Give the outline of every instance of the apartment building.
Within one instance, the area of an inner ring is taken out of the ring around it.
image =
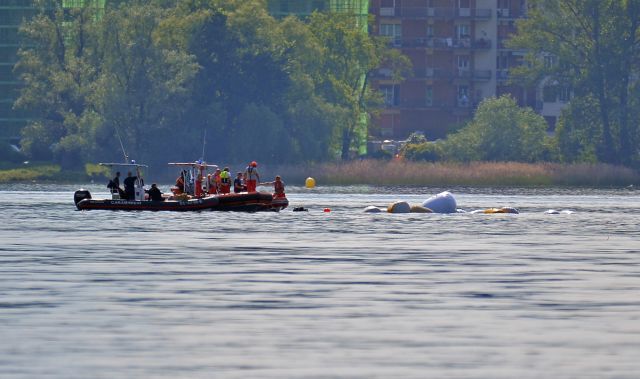
[[[388,70],[381,68],[374,76],[374,85],[384,93],[385,108],[374,122],[381,137],[403,139],[415,131],[423,131],[429,139],[442,138],[455,126],[469,120],[481,99],[511,93],[521,105],[536,107],[536,89],[526,89],[509,83],[509,70],[521,62],[523,53],[508,48],[504,43],[515,30],[515,20],[526,15],[526,0],[371,0],[370,11],[376,17],[372,33],[390,37],[391,44],[409,57],[413,64],[413,75],[400,83],[392,81]]]

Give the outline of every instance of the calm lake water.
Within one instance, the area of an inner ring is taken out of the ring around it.
[[[341,187],[309,189],[288,187],[291,208],[279,213],[168,213],[76,211],[72,199],[76,186],[30,185],[0,185],[0,378],[518,378],[639,378],[640,370],[640,190]],[[449,189],[455,195],[459,208],[469,210],[510,205],[522,211],[517,215],[451,214],[366,214],[361,211],[368,205],[384,206],[397,199],[417,204],[433,194]],[[106,196],[105,185],[86,185],[95,197]],[[544,214],[549,209],[574,211],[570,214]],[[291,212],[295,206],[305,206],[310,212]]]

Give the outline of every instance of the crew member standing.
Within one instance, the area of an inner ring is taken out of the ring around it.
[[[247,192],[256,192],[256,188],[257,184],[260,179],[259,174],[257,170],[257,162],[253,161],[246,167],[245,173],[245,178],[246,182]]]
[[[120,186],[120,179],[119,181],[120,175],[121,175],[119,171],[117,173],[116,171],[116,176],[111,180],[109,182],[107,186],[111,191],[113,193],[118,193],[118,194],[120,198],[124,198],[126,197],[125,193]]]
[[[131,170],[130,172],[129,170],[127,178],[125,178],[123,182],[124,184],[124,191],[128,200],[134,200],[135,198],[135,184],[137,177],[132,175],[132,174]]]
[[[227,168],[226,166],[220,174],[220,180],[221,184],[220,191],[222,194],[226,194],[230,193],[231,183],[231,178],[229,170],[228,166]]]

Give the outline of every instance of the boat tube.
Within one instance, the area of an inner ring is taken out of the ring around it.
[[[201,211],[205,210],[224,211],[243,211],[247,212],[270,211],[278,211],[288,206],[288,200],[280,198],[275,204],[273,197],[270,193],[258,192],[217,195],[211,195],[200,197],[185,196],[175,197],[170,197],[163,201],[139,200],[129,200],[116,198],[108,199],[93,199],[89,191],[81,189],[75,192],[74,199],[78,210],[132,210],[155,211]]]

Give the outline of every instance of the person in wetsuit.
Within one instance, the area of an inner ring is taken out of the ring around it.
[[[131,171],[129,171],[128,174],[127,178],[124,179],[124,190],[126,197],[126,199],[130,200],[134,200],[135,198],[135,182],[137,178],[136,176],[133,176]]]
[[[119,194],[120,198],[124,198],[125,197],[125,193],[124,192],[120,186],[120,181],[119,179],[121,174],[118,170],[118,172],[116,172],[116,176],[111,180],[109,182],[107,186],[110,190],[112,194],[117,192]]]
[[[157,186],[156,183],[153,183],[148,191],[149,199],[149,200],[154,201],[164,201],[164,196],[163,198],[162,193]]]

